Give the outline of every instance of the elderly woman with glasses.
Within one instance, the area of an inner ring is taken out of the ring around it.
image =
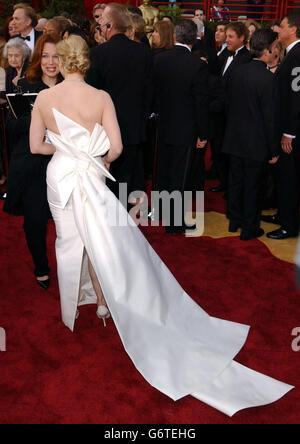
[[[31,51],[23,39],[17,37],[8,41],[5,46],[3,52],[3,56],[7,63],[5,87],[5,94],[16,93],[18,90],[18,81],[23,78],[26,72],[31,53]],[[8,162],[10,162],[11,154],[17,141],[16,136],[13,132],[8,131],[6,132],[7,138],[7,146]]]
[[[8,65],[6,72],[6,94],[13,93],[17,91],[17,84],[20,78],[24,77],[28,64],[31,53],[29,48],[23,39],[17,37],[8,41],[4,47],[3,56],[7,61]]]

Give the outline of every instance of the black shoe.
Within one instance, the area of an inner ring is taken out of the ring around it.
[[[275,215],[261,215],[261,220],[265,222],[274,224],[279,225],[280,225],[280,222],[277,214],[273,214]]]
[[[42,281],[37,279],[38,286],[39,284],[44,290],[48,290],[50,286],[50,278],[46,279],[48,280],[44,280]]]
[[[240,226],[242,225],[235,222],[231,221],[230,220],[228,231],[233,233],[237,232],[238,229],[243,227]]]
[[[280,240],[286,239],[292,237],[297,237],[299,233],[295,233],[289,232],[286,230],[282,228],[280,228],[271,232],[267,233],[267,237],[271,239]]]
[[[242,231],[240,236],[240,240],[246,241],[251,239],[258,238],[264,235],[264,230],[261,228],[259,228],[255,231],[251,232],[243,230]]]
[[[210,188],[209,191],[212,192],[222,192],[226,191],[226,188],[224,186],[220,185],[219,186]]]

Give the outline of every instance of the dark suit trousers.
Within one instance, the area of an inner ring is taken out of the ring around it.
[[[228,181],[229,159],[229,155],[222,152],[223,141],[225,133],[226,125],[226,117],[224,113],[218,113],[214,115],[214,131],[213,136],[210,141],[211,145],[212,157],[213,163],[215,167],[220,181],[220,185],[227,189]]]
[[[296,144],[296,138],[293,144],[293,150],[291,154],[281,153],[278,161],[276,165],[276,175],[278,199],[278,214],[282,227],[288,231],[297,235],[299,228],[299,218],[300,184],[299,178],[300,166],[300,143]]]
[[[238,157],[230,154],[229,180],[228,189],[227,216],[229,220],[243,227],[243,231],[250,232],[257,230],[260,224],[261,202],[261,191],[263,174],[265,169],[265,163],[260,161]]]
[[[186,186],[190,173],[192,149],[195,148],[196,140],[194,146],[177,146],[166,144],[160,142],[158,148],[157,171],[157,184],[156,189],[161,191],[167,190],[170,194],[174,191],[179,191],[184,198],[183,192],[186,191]],[[170,212],[170,227],[179,227],[175,220],[174,207],[174,203],[171,199]],[[182,212],[181,216],[182,226],[184,226],[184,205],[182,206]]]
[[[24,222],[23,226],[28,247],[33,259],[35,266],[35,275],[41,277],[49,274],[49,267],[47,257],[47,248],[46,244],[47,226],[48,220],[50,216],[50,212],[47,200],[46,187],[46,183],[44,184],[33,180],[28,186],[22,195],[24,215]]]
[[[203,191],[205,183],[205,158],[206,148],[201,149],[196,149],[192,150],[191,165],[191,170],[189,176],[190,176],[187,182],[188,189],[194,192],[199,191]]]

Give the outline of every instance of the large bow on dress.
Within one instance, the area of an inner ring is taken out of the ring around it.
[[[55,146],[57,151],[63,155],[68,157],[68,162],[64,164],[64,168],[57,170],[56,174],[58,183],[58,187],[63,207],[66,205],[79,180],[83,180],[86,173],[96,173],[115,181],[114,177],[110,173],[105,167],[100,157],[108,151],[110,147],[110,142],[104,129],[100,124],[96,123],[92,133],[60,112],[53,108],[53,112],[55,117],[60,135],[48,130],[49,139]]]

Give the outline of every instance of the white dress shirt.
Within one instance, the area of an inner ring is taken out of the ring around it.
[[[224,70],[222,75],[224,75],[228,68],[232,62],[234,58],[233,56],[229,56],[231,57],[228,57]],[[243,46],[236,50],[235,52],[235,56],[236,56],[241,49],[244,48],[244,44]]]
[[[35,43],[35,36],[34,29],[33,27],[31,31],[28,35],[30,38],[30,42],[29,40],[25,40],[25,41],[27,45],[30,49],[31,50],[31,54],[32,54],[34,49]],[[21,34],[22,37],[26,37],[28,36],[24,36]]]
[[[190,46],[189,46],[185,44],[179,43],[178,42],[174,45],[177,46],[181,46],[187,48],[191,53],[191,49]]]
[[[224,42],[220,50],[218,51],[217,56],[218,56],[227,48],[227,44],[225,43]]]

